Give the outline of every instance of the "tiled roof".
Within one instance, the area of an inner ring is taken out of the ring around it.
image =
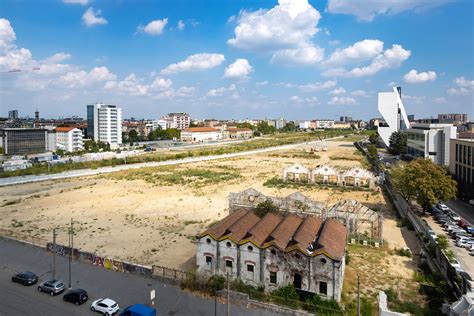
[[[214,128],[208,127],[191,127],[184,130],[186,132],[217,132],[218,130]]]
[[[199,235],[202,237],[209,236],[217,240],[222,240],[228,238],[238,244],[242,244],[251,242],[258,247],[265,248],[273,246],[287,252],[297,250],[308,256],[315,255],[323,252],[336,260],[341,260],[344,255],[347,232],[347,228],[341,223],[334,219],[328,219],[324,221],[322,219],[310,216],[303,217],[295,214],[283,215],[276,213],[268,213],[262,219],[255,215],[253,211],[241,209],[232,213]]]
[[[68,132],[76,128],[77,127],[56,127],[55,130],[57,132]]]
[[[229,127],[227,130],[231,132],[240,132],[238,131],[245,132],[251,132],[252,130],[248,128],[235,128]]]

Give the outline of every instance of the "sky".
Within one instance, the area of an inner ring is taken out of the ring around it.
[[[150,0],[2,0],[0,4],[0,116],[7,116],[8,110],[18,109],[20,116],[33,116],[37,108],[43,118],[64,117],[75,115],[86,117],[86,104],[100,102],[122,106],[124,117],[156,119],[169,112],[189,112],[193,118],[242,119],[250,118],[335,119],[343,115],[365,120],[380,116],[377,110],[377,92],[391,91],[394,85],[402,86],[402,99],[408,112],[418,118],[437,117],[437,113],[466,113],[474,118],[474,0],[319,0],[281,0],[277,1],[233,0],[154,1]]]

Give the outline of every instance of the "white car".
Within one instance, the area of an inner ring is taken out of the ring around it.
[[[108,298],[101,298],[99,299],[94,301],[91,305],[91,310],[95,312],[96,311],[104,314],[105,315],[112,315],[118,312],[119,308],[118,303]]]
[[[440,202],[437,205],[437,207],[443,211],[447,211],[451,209],[445,204]]]

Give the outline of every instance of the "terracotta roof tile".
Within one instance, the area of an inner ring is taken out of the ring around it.
[[[322,229],[319,236],[317,243],[330,255],[339,260],[341,260],[344,255],[347,235],[347,228],[341,223],[335,219],[331,218],[326,220]]]
[[[304,220],[301,224],[293,237],[294,242],[295,242],[297,247],[301,249],[307,249],[310,244],[315,241],[315,240],[322,225],[323,221],[319,218],[308,216]]]
[[[247,235],[249,231],[256,223],[260,221],[260,218],[254,213],[250,211],[248,213],[243,216],[231,226],[227,229],[232,233],[231,237],[234,241],[239,242]]]
[[[56,127],[55,130],[57,132],[68,132],[76,128],[77,127]]]
[[[262,246],[265,241],[275,228],[280,223],[283,218],[281,215],[273,213],[267,213],[249,232],[250,238],[257,246]]]
[[[189,132],[217,132],[218,130],[214,128],[208,127],[192,127],[184,130],[182,131]]]
[[[268,238],[267,242],[273,242],[277,247],[285,250],[299,226],[303,220],[302,218],[294,214],[290,214],[285,217],[275,229]]]
[[[222,237],[227,231],[230,226],[231,226],[239,220],[249,212],[249,211],[242,209],[234,212],[229,215],[222,220],[217,223],[213,225],[204,232],[201,235],[201,237],[209,234],[214,238],[218,239]]]

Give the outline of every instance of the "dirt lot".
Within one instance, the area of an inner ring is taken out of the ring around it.
[[[289,151],[281,151],[237,158],[175,166],[124,171],[108,175],[28,184],[0,188],[0,229],[9,230],[23,236],[27,235],[45,240],[52,240],[52,230],[55,226],[63,228],[58,237],[58,243],[67,244],[66,226],[73,217],[76,230],[75,242],[77,247],[104,255],[149,265],[153,264],[182,269],[193,268],[195,249],[192,240],[194,236],[215,221],[228,215],[228,194],[252,187],[267,195],[284,196],[293,193],[295,189],[280,189],[264,187],[265,181],[281,174],[283,167],[298,162],[312,168],[325,162],[338,167],[347,168],[366,164],[363,157],[357,153],[351,142],[328,142],[329,151],[310,154],[310,148],[305,146]],[[410,279],[415,268],[411,259],[390,254],[390,249],[406,247],[410,243],[416,244],[414,236],[397,227],[397,220],[381,192],[365,191],[341,191],[334,188],[301,187],[301,192],[314,199],[330,205],[342,199],[355,199],[384,214],[384,234],[387,249],[366,251],[371,260],[364,259],[365,248],[354,252],[352,261],[361,263],[359,267],[348,265],[345,285],[347,293],[353,293],[356,272],[367,273],[367,281],[362,286],[369,296],[386,282],[404,284],[403,280]]]

